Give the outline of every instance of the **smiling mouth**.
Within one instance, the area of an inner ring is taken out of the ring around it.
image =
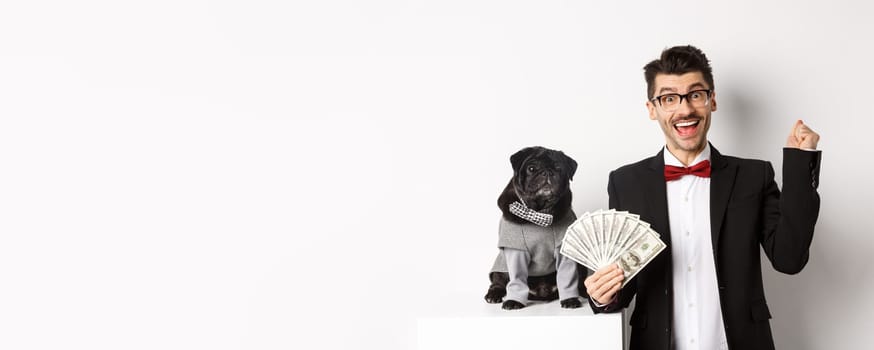
[[[673,126],[677,132],[679,136],[683,137],[693,135],[697,130],[697,128],[700,123],[701,119],[687,120],[682,120],[674,123]]]

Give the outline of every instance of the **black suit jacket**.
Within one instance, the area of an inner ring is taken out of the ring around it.
[[[820,202],[817,191],[821,152],[784,148],[783,181],[782,195],[774,179],[774,170],[769,162],[745,159],[722,155],[711,145],[711,182],[710,205],[712,239],[719,294],[728,343],[731,349],[774,349],[769,322],[771,317],[764,294],[759,254],[764,251],[774,268],[782,273],[793,274],[800,272],[807,262]],[[619,292],[617,301],[604,307],[591,306],[595,312],[614,312],[626,307],[636,294],[636,306],[630,321],[632,328],[630,349],[653,349],[668,350],[673,348],[672,322],[673,298],[671,240],[668,217],[663,153],[659,152],[656,156],[620,168],[610,173],[608,188],[610,207],[638,214],[656,230],[668,247]]]

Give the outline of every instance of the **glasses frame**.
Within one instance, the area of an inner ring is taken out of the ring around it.
[[[706,92],[706,100],[704,106],[708,106],[712,96],[713,89],[697,89],[687,92],[686,94],[670,93],[664,94],[651,98],[649,102],[653,102],[657,101],[659,106],[663,111],[670,112],[676,110],[682,104],[684,99],[688,101],[688,96],[695,93]],[[680,100],[674,109],[669,111],[665,109],[661,102],[661,98],[670,95],[674,95],[678,96]]]

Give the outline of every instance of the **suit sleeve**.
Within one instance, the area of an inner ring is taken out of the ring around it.
[[[589,303],[594,313],[609,313],[621,311],[621,310],[629,305],[635,294],[637,289],[636,280],[631,280],[624,288],[620,289],[614,301],[604,305],[597,305],[593,299],[589,297]],[[609,208],[618,210],[622,210],[622,208],[616,188],[616,180],[614,182],[615,172],[611,172],[608,181],[608,198]]]
[[[760,238],[763,249],[776,270],[788,274],[796,274],[803,269],[809,258],[809,248],[811,244],[820,206],[820,198],[817,191],[819,179],[821,152],[784,148],[783,177],[783,188],[782,195],[775,182],[773,167],[768,163],[766,174],[764,193],[764,227]]]

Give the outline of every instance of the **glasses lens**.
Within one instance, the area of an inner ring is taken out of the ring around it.
[[[676,94],[667,94],[659,97],[659,102],[662,108],[667,111],[671,111],[677,108],[680,102],[680,95]]]
[[[701,107],[705,106],[708,102],[709,98],[709,91],[705,90],[697,90],[689,93],[686,98],[689,103],[696,107]]]

